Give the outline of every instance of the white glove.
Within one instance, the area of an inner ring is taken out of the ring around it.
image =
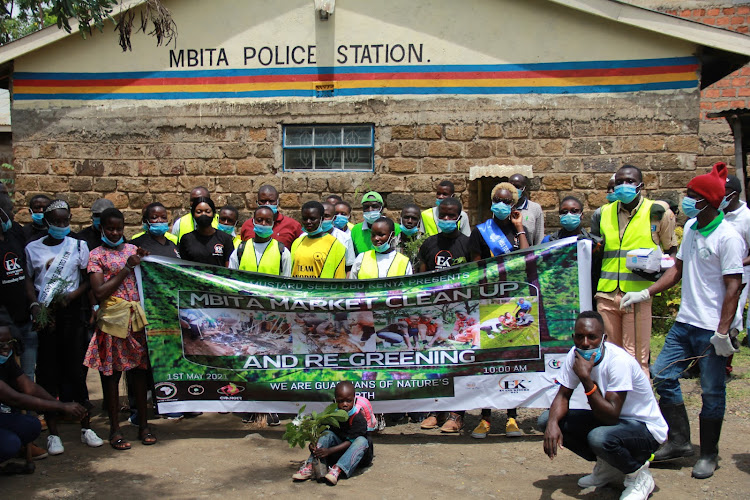
[[[738,352],[739,350],[734,348],[731,342],[731,340],[728,334],[722,334],[717,331],[711,338],[710,341],[714,346],[716,354],[719,356],[727,357],[733,354]]]
[[[650,296],[648,289],[637,292],[628,292],[622,297],[620,305],[620,309],[624,309],[629,307],[635,304],[649,300]]]

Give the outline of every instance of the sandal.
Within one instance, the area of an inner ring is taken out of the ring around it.
[[[118,430],[111,433],[109,438],[109,442],[113,449],[120,451],[123,451],[131,449],[131,444],[124,439],[122,432]]]
[[[150,426],[143,427],[139,431],[139,437],[143,445],[152,445],[157,443],[157,438],[151,431]]]

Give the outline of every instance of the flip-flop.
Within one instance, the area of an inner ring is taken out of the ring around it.
[[[139,437],[143,445],[152,445],[156,444],[158,440],[156,436],[152,433],[149,426],[147,426],[139,430]]]
[[[123,435],[121,431],[117,431],[110,434],[109,441],[112,448],[119,451],[123,451],[131,449],[131,444],[125,440]]]

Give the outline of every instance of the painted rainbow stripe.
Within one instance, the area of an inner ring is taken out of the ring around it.
[[[435,65],[334,67],[206,70],[180,70],[145,72],[97,73],[42,73],[20,72],[14,74],[13,92],[15,100],[61,100],[155,99],[159,100],[224,98],[315,97],[317,85],[333,84],[335,96],[384,95],[451,95],[606,93],[698,88],[698,60],[692,57],[636,60],[492,65]]]

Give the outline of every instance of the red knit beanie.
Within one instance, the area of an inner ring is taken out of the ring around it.
[[[727,174],[727,165],[723,162],[717,162],[713,167],[711,173],[700,175],[695,177],[688,183],[687,188],[691,189],[705,198],[712,207],[718,208],[725,194],[725,189]]]

